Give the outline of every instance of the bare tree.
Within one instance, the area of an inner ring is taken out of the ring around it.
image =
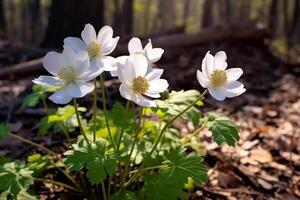
[[[3,0],[0,0],[0,30],[4,30],[2,31],[6,30],[5,15],[4,4]]]
[[[123,5],[122,22],[121,35],[131,35],[133,31],[133,0],[125,0]]]
[[[296,43],[299,43],[300,41],[300,0],[296,0],[295,2],[294,9],[294,14],[292,22],[292,28],[293,26],[291,33],[292,37],[292,41]]]
[[[214,20],[213,19],[214,15],[213,17],[213,5],[214,1],[212,0],[205,0],[204,4],[203,9],[202,24],[201,24],[203,28],[207,28],[207,27],[211,26]]]
[[[158,1],[158,6],[159,8],[156,20],[157,20],[157,25],[159,30],[162,31],[168,30],[172,29],[175,25],[176,20],[175,5],[175,0],[161,0],[163,1]]]
[[[43,41],[41,45],[43,47],[62,47],[63,39],[68,36],[79,36],[86,23],[91,23],[95,27],[96,31],[100,29],[103,24],[103,20],[104,16],[103,14],[104,6],[104,0],[88,0],[90,1],[82,0],[52,0],[52,4],[50,13],[49,18],[48,27]]]
[[[279,18],[278,13],[278,9],[279,1],[277,0],[272,0],[270,8],[270,16],[272,17],[269,17],[269,27],[273,38],[274,37],[277,35],[277,27],[278,23],[277,25]]]

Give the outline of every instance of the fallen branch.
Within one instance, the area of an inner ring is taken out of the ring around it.
[[[207,43],[214,42],[218,42],[228,40],[259,40],[261,41],[267,37],[268,37],[268,31],[264,28],[252,25],[229,25],[225,27],[215,27],[207,29],[197,33],[183,33],[161,36],[156,37],[152,39],[153,45],[159,47],[166,49],[175,47],[177,48],[191,46],[195,46]],[[33,60],[14,65],[0,69],[0,79],[13,78],[26,75],[41,72],[45,70],[42,67],[42,58]],[[128,54],[127,44],[122,44],[114,51],[113,56],[117,56],[121,55]],[[144,43],[148,42],[148,40],[143,40]]]

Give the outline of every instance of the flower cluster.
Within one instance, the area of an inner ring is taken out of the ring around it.
[[[167,80],[161,78],[164,70],[156,68],[155,64],[161,57],[164,51],[162,48],[153,48],[151,39],[143,49],[141,40],[135,37],[130,40],[128,44],[129,55],[121,56],[116,58],[109,56],[117,46],[119,37],[113,37],[113,31],[111,27],[105,26],[101,29],[97,35],[94,27],[90,24],[86,24],[81,34],[81,38],[73,37],[68,37],[64,40],[63,53],[51,52],[47,53],[43,60],[43,67],[53,76],[41,76],[32,81],[36,84],[47,86],[54,86],[59,89],[48,98],[53,102],[59,104],[67,104],[74,98],[80,98],[93,91],[95,86],[91,81],[95,79],[103,72],[108,71],[114,76],[118,77],[121,83],[119,90],[122,97],[144,107],[153,107],[157,105],[153,99],[160,98],[160,93],[164,92],[169,86]],[[244,85],[236,80],[243,74],[242,69],[238,68],[227,69],[226,54],[222,50],[213,56],[208,52],[202,62],[202,72],[197,70],[197,78],[202,87],[207,88],[210,94],[216,99],[220,101],[229,98],[237,96],[245,92]]]

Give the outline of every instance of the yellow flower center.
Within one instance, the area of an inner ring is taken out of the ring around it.
[[[94,42],[90,43],[87,47],[87,51],[90,57],[93,58],[98,57],[101,53],[102,50],[100,44],[97,42]]]
[[[211,74],[211,82],[213,86],[217,88],[220,87],[224,86],[227,82],[227,75],[225,71],[223,70],[214,70]]]
[[[76,76],[76,72],[75,72],[74,68],[75,67],[69,66],[64,68],[57,74],[60,79],[66,82],[70,82],[74,81]]]
[[[148,90],[150,85],[147,79],[143,77],[139,76],[133,80],[133,83],[132,88],[134,92],[139,93],[144,93]]]
[[[139,52],[134,52],[135,55],[144,55],[144,52],[142,51],[137,51]]]

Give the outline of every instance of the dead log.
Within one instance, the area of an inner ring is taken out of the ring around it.
[[[182,47],[195,46],[208,43],[215,42],[219,42],[229,40],[239,40],[258,41],[262,41],[268,37],[269,37],[269,32],[265,27],[248,24],[243,25],[231,25],[220,27],[216,27],[208,28],[200,32],[192,33],[183,33],[161,36],[159,36],[152,39],[153,47],[160,47],[165,49],[172,48],[178,48]],[[114,52],[115,56],[129,53],[127,50],[127,45],[122,44]],[[148,39],[143,41],[144,44],[148,42]]]
[[[207,29],[197,33],[181,33],[177,34],[154,37],[152,41],[154,47],[160,47],[165,49],[172,48],[181,48],[191,46],[195,46],[207,43],[215,42],[219,42],[227,40],[237,40],[262,41],[269,36],[267,29],[261,27],[250,25],[231,25],[224,27],[216,27]],[[0,69],[0,79],[4,79],[18,77],[30,74],[36,74],[43,71],[42,64],[42,58],[33,60],[10,66]],[[113,56],[117,56],[124,55],[128,54],[127,44],[120,44],[114,52],[113,51]],[[147,43],[148,39],[143,41],[143,43]]]
[[[9,78],[13,79],[13,78],[27,75],[31,74],[35,74],[39,72],[43,72],[44,70],[44,68],[42,68],[42,58],[37,58],[39,59],[36,59],[20,63],[0,69],[0,79],[9,79]]]

